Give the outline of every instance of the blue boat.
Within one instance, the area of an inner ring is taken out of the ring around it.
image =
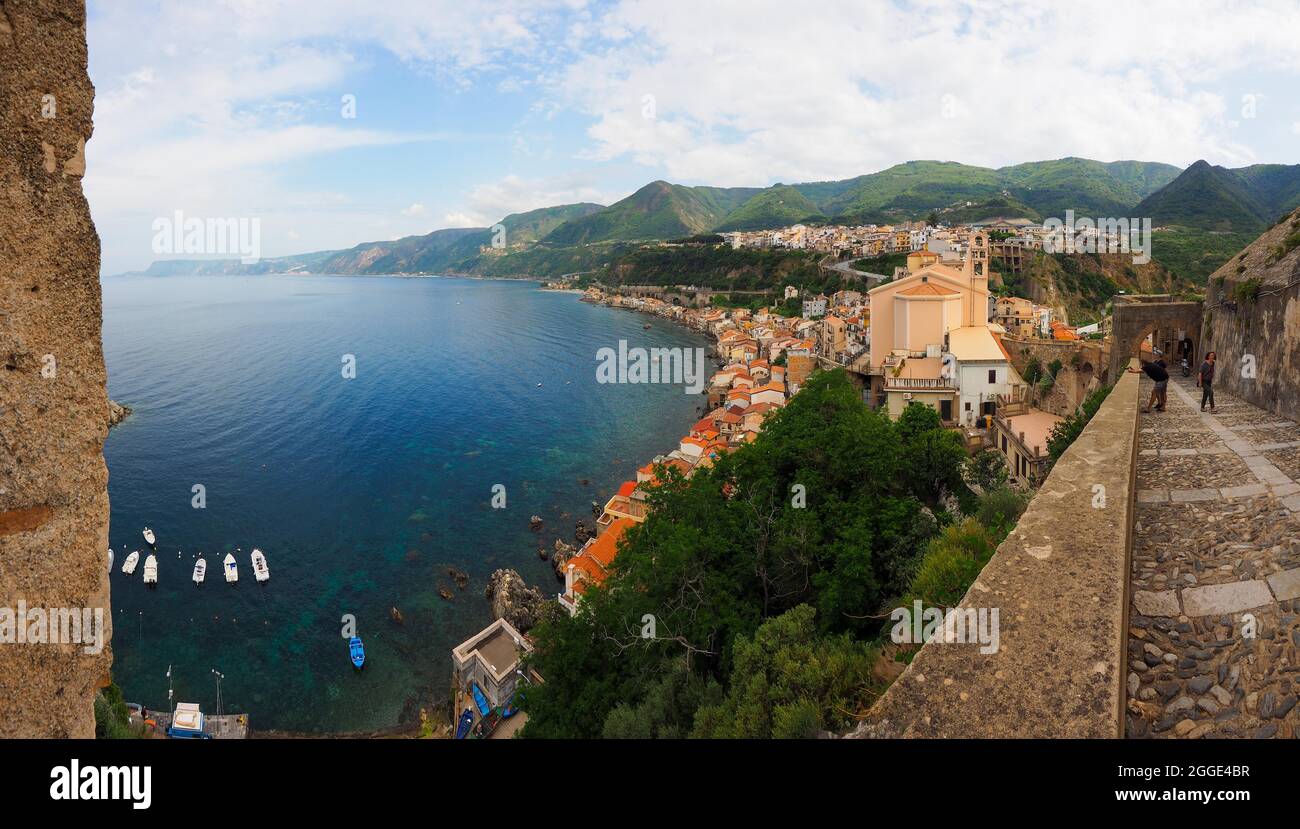
[[[515,698],[513,695],[503,708],[501,713],[502,719],[508,719],[514,715],[519,710],[515,704]]]
[[[455,739],[465,739],[469,733],[471,727],[473,723],[473,711],[467,708],[462,714],[459,719],[455,735]]]
[[[363,667],[365,660],[365,654],[362,640],[358,637],[353,636],[349,642],[349,648],[351,660],[355,668],[359,670]]]
[[[487,717],[491,709],[485,696],[476,683],[471,683],[471,691],[479,712],[482,717]]]

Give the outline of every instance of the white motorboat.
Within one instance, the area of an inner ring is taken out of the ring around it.
[[[145,584],[156,584],[158,579],[158,567],[156,557],[151,553],[145,560],[143,577]]]
[[[237,582],[238,578],[237,566],[236,561],[233,555],[228,553],[223,562],[224,566],[225,580],[229,583],[233,583]]]
[[[270,575],[265,556],[259,549],[254,548],[251,553],[251,559],[256,581],[260,583],[265,582],[269,580]]]
[[[150,546],[155,546],[156,538],[154,532],[150,528],[146,527],[143,530],[143,537]]]
[[[115,558],[113,549],[109,547],[108,552],[108,569],[110,572],[114,564],[114,558]]]
[[[139,559],[139,551],[133,551],[128,555],[123,564],[122,568],[122,572],[129,575],[134,573],[136,567]]]
[[[195,584],[200,584],[204,581],[206,570],[206,561],[201,557],[197,559],[197,560],[194,566],[192,579]]]

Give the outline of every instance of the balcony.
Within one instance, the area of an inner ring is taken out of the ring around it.
[[[953,391],[957,390],[950,378],[925,378],[895,377],[885,376],[885,387],[889,390]]]

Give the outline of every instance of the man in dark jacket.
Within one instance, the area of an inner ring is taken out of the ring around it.
[[[1151,378],[1154,384],[1149,402],[1142,412],[1147,413],[1153,409],[1161,413],[1165,410],[1167,390],[1169,375],[1163,359],[1158,358],[1153,362],[1142,361],[1140,368],[1130,368],[1126,370],[1130,373],[1145,373]]]
[[[1200,410],[1204,412],[1207,399],[1210,406],[1210,411],[1213,415],[1216,409],[1213,391],[1213,384],[1215,373],[1215,366],[1217,359],[1217,354],[1213,351],[1208,353],[1199,370],[1197,384],[1203,391]]]

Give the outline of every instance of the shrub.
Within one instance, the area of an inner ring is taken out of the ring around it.
[[[958,524],[952,524],[929,544],[912,585],[911,593],[926,604],[950,607],[957,604],[975,580],[996,549],[996,544],[986,528],[976,519],[969,518]]]
[[[1028,505],[1029,496],[1003,486],[986,492],[980,499],[976,518],[991,534],[998,542],[1008,534]]]
[[[1059,459],[1087,425],[1113,388],[1113,385],[1098,389],[1088,396],[1076,411],[1056,425],[1048,439],[1048,452],[1054,462]]]

